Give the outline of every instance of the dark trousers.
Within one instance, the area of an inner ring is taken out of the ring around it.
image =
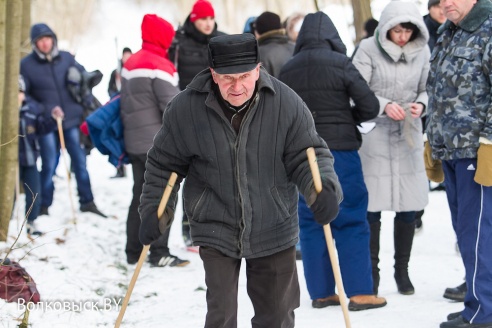
[[[461,159],[459,160],[442,161],[446,186],[446,193],[451,214],[452,224],[457,236],[460,252],[465,268],[468,291],[465,297],[465,308],[461,315],[472,323],[492,323],[492,197],[492,187],[486,187],[475,182],[474,178],[477,165],[477,159]]]
[[[129,154],[130,161],[132,165],[132,169],[134,182],[133,189],[133,196],[129,210],[127,220],[127,242],[125,252],[126,250],[127,259],[129,263],[138,261],[140,255],[142,251],[143,246],[139,239],[139,232],[141,221],[140,216],[138,212],[138,208],[140,204],[140,197],[142,193],[144,179],[146,156],[145,154],[137,155]],[[168,229],[164,235],[151,244],[150,250],[149,261],[158,261],[163,256],[169,255],[168,241],[170,229]]]
[[[85,204],[93,201],[93,197],[89,175],[86,166],[86,154],[80,143],[80,132],[78,127],[74,127],[69,129],[63,130],[65,145],[71,161],[71,166],[75,175],[79,200],[80,204]],[[42,197],[41,206],[46,207],[51,206],[53,201],[54,187],[53,177],[55,173],[60,153],[60,142],[57,131],[39,137],[40,151],[40,155],[42,160],[41,181]]]
[[[300,306],[300,291],[297,274],[295,246],[288,249],[269,256],[246,260],[247,291],[254,308],[255,314],[251,321],[253,328],[290,328],[295,326],[294,310]],[[199,252],[204,265],[207,290],[207,311],[205,328],[237,328],[238,290],[238,282],[241,264],[241,259],[231,258],[212,248],[201,246]]]
[[[41,204],[41,182],[40,173],[38,170],[36,165],[32,166],[19,166],[19,175],[20,179],[24,185],[25,201],[25,213],[29,222],[33,222],[38,216],[40,212]],[[33,200],[36,195],[35,201]]]

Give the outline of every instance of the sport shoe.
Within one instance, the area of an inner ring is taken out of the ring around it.
[[[26,231],[28,235],[35,236],[41,236],[43,233],[37,229],[35,222],[27,222],[26,225]]]
[[[149,261],[151,266],[154,267],[163,267],[167,266],[174,267],[183,267],[189,264],[190,262],[191,261],[181,259],[176,256],[172,255],[167,255],[169,256],[164,256],[159,259],[156,261]]]
[[[317,299],[313,300],[312,303],[312,307],[315,308],[323,308],[329,306],[336,306],[340,305],[339,296],[336,294],[333,295],[325,298]]]
[[[452,300],[459,302],[464,302],[465,296],[467,292],[467,286],[465,281],[464,283],[456,287],[452,288],[446,288],[443,297]]]
[[[455,319],[459,317],[459,315],[460,317],[462,312],[460,311],[461,312],[456,312],[448,314],[447,316],[447,320],[450,321]]]
[[[386,299],[382,297],[378,297],[374,295],[357,295],[351,297],[348,307],[349,311],[358,311],[378,308],[383,307],[387,305]]]
[[[107,216],[98,210],[98,209],[93,201],[91,201],[91,202],[83,204],[81,204],[80,209],[81,212],[90,212],[101,216],[105,218],[107,218]]]
[[[466,320],[465,320],[461,315],[456,318],[452,320],[440,323],[440,328],[492,328],[492,323],[471,323]]]

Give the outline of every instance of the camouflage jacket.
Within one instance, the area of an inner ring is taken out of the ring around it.
[[[440,36],[433,50],[431,57],[431,66],[427,83],[427,91],[429,98],[427,111],[428,115],[426,130],[428,139],[433,151],[433,158],[448,160],[466,158],[476,158],[479,145],[479,138],[483,137],[492,140],[492,101],[491,97],[492,77],[492,3],[488,0],[479,0],[464,19],[457,26],[448,20],[440,28],[438,32]]]

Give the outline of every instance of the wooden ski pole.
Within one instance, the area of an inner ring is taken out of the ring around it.
[[[116,328],[120,327],[122,321],[132,293],[135,284],[142,266],[147,256],[147,254],[150,248],[150,244],[148,245],[144,245],[142,252],[137,263],[136,268],[129,285],[121,308],[114,327]],[[177,174],[173,171],[169,179],[158,207],[157,215],[159,220],[163,214],[175,183],[177,179]]]
[[[344,317],[346,327],[350,328],[351,326],[348,310],[347,303],[346,295],[345,294],[339,265],[332,235],[330,224],[327,224],[323,226],[324,231],[330,259],[334,275],[335,281],[339,295],[340,302],[342,309]],[[318,165],[314,148],[311,147],[306,150],[316,192],[319,194],[322,190],[322,185],[320,173]]]
[[[66,154],[66,149],[63,130],[62,124],[62,120],[61,116],[56,118],[57,123],[60,142],[62,155],[64,164],[66,169],[68,185],[68,193],[70,201],[72,212],[72,218],[74,226],[76,227],[76,215],[75,206],[73,200],[71,188],[71,179],[70,168],[67,161]],[[69,229],[65,229],[64,235],[66,235]]]

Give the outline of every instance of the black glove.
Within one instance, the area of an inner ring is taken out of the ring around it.
[[[144,245],[148,245],[157,239],[167,231],[171,225],[174,218],[174,211],[167,206],[163,214],[159,220],[156,215],[147,218],[143,218],[140,226],[139,235],[140,242]]]
[[[316,199],[310,207],[314,215],[314,218],[319,224],[324,225],[328,224],[334,220],[338,214],[339,208],[338,198],[333,187],[323,185],[322,191],[318,194]]]

